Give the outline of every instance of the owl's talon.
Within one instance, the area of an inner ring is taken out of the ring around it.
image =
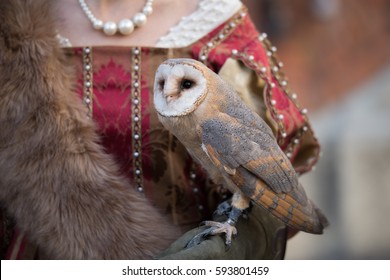
[[[206,240],[207,237],[211,235],[219,235],[223,233],[225,233],[226,238],[225,240],[226,250],[229,250],[231,246],[232,241],[232,237],[235,237],[237,234],[237,230],[233,225],[228,222],[220,223],[221,222],[210,221],[206,221],[205,220],[204,225],[211,227],[196,235],[187,243],[186,248],[190,248],[201,243],[202,241]]]
[[[186,248],[190,248],[200,244],[202,242],[210,235],[212,235],[213,228],[209,228],[196,235],[189,241],[185,247]],[[204,223],[206,222],[201,222]]]

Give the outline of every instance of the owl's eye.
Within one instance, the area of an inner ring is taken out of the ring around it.
[[[186,79],[185,79],[184,80],[183,79],[181,83],[181,87],[182,91],[184,89],[190,89],[194,84],[194,82],[190,80]]]
[[[161,90],[163,90],[164,89],[165,81],[163,78],[162,80],[160,80],[158,84],[159,84],[160,91]]]

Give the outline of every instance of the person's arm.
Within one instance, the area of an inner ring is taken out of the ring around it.
[[[171,260],[176,259],[283,259],[285,252],[287,236],[287,228],[284,224],[277,220],[265,210],[258,206],[254,205],[246,218],[240,218],[236,226],[239,234],[232,240],[232,244],[230,248],[226,247],[224,240],[224,236],[211,236],[199,244],[190,248],[186,248],[187,243],[196,235],[206,229],[203,226],[192,230],[186,233],[176,241],[166,250],[156,257],[159,259]],[[222,220],[227,217],[215,216],[215,220]]]
[[[70,69],[64,66],[64,56],[56,41],[49,10],[41,1],[30,1],[31,5],[25,8],[25,1],[1,1],[0,6],[0,152],[0,199],[7,211],[15,220],[17,225],[40,249],[48,258],[67,259],[136,259],[151,258],[169,245],[176,236],[176,232],[149,202],[137,193],[128,182],[119,175],[118,169],[111,158],[101,149],[92,121],[88,120],[84,108],[72,89]]]

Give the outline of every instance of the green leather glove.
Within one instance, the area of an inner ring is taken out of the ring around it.
[[[261,207],[254,205],[248,215],[248,218],[241,217],[236,225],[238,235],[232,240],[232,244],[230,248],[225,247],[225,235],[211,236],[199,244],[190,248],[185,248],[186,244],[197,234],[208,228],[204,226],[190,230],[173,243],[169,248],[156,257],[156,259],[174,260],[184,259],[188,260],[215,259],[283,259],[284,257],[287,235],[287,227]],[[217,221],[224,221],[227,217],[219,216],[214,218]]]

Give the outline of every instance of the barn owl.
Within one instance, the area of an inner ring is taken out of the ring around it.
[[[189,59],[169,59],[161,64],[156,71],[154,86],[154,103],[159,119],[163,125],[183,143],[189,152],[205,169],[215,183],[222,184],[233,193],[230,207],[223,209],[228,209],[227,220],[222,223],[211,221],[204,222],[210,227],[203,235],[227,234],[225,244],[230,245],[232,237],[237,231],[234,225],[245,209],[249,208],[251,201],[265,208],[290,227],[315,234],[321,234],[327,223],[326,218],[307,197],[288,158],[280,148],[270,128],[262,118],[246,106],[231,86],[203,64],[195,60]]]

